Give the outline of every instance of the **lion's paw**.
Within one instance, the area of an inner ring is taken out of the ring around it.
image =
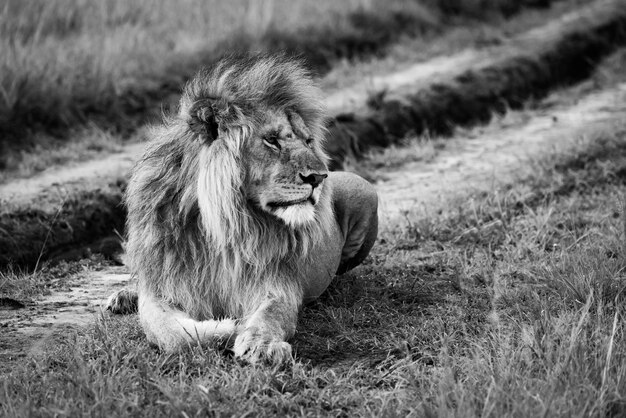
[[[114,314],[118,314],[123,315],[135,313],[138,311],[138,296],[136,292],[125,289],[122,289],[112,294],[107,300],[105,306],[105,310],[111,311]]]
[[[236,357],[254,364],[263,361],[276,364],[284,363],[293,360],[291,345],[283,340],[266,334],[261,333],[255,329],[247,329],[238,335],[234,343],[233,350]]]

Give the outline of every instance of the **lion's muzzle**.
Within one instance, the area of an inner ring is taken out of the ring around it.
[[[305,184],[309,184],[314,188],[316,188],[324,179],[328,177],[328,173],[313,173],[306,175],[301,174],[303,173],[299,173],[299,175],[302,180]]]

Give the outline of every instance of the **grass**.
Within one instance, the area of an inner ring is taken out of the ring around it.
[[[49,3],[10,0],[0,11],[0,31],[4,53],[0,65],[2,69],[0,111],[0,126],[8,141],[23,137],[24,129],[47,131],[83,123],[88,119],[95,119],[123,133],[136,114],[156,110],[162,97],[178,90],[182,82],[203,64],[209,63],[228,51],[250,49],[266,49],[272,43],[286,43],[286,33],[293,39],[299,31],[308,30],[300,37],[313,36],[321,43],[320,34],[311,33],[310,26],[323,19],[335,27],[336,36],[324,39],[328,42],[337,41],[337,36],[351,37],[376,48],[389,41],[390,31],[386,27],[396,22],[397,12],[385,12],[380,20],[365,11],[380,5],[374,1],[318,2],[314,5],[300,1],[295,4],[280,0],[261,3],[245,0],[230,2],[188,0],[182,3],[141,1],[132,3],[116,0],[110,0],[96,4],[74,0]],[[417,31],[424,30],[409,1],[393,1],[392,8],[402,6],[409,22],[415,24]],[[377,25],[384,31],[383,39],[368,39],[363,26]],[[358,56],[359,52],[348,46],[348,52]],[[333,53],[326,44],[325,53]]]
[[[9,268],[0,272],[0,298],[7,298],[19,301],[30,302],[35,300],[42,296],[50,294],[51,291],[64,291],[68,289],[75,280],[79,276],[86,271],[99,270],[111,265],[112,264],[98,254],[75,262],[71,262],[61,261],[55,264],[44,264],[39,268],[32,271],[26,271],[14,268]]]
[[[365,166],[373,169],[390,168],[399,167],[407,163],[417,161],[430,161],[436,156],[437,150],[444,147],[445,143],[439,140],[431,140],[427,134],[421,137],[411,136],[402,140],[398,144],[394,144],[377,152],[370,151],[364,160]]]
[[[21,152],[15,167],[19,172],[40,172],[52,166],[60,166],[70,161],[83,161],[95,158],[104,154],[110,154],[122,151],[124,141],[109,130],[105,130],[92,123],[76,129],[73,136],[64,142],[63,147],[48,147],[45,135],[37,134],[33,137],[33,144],[27,152]],[[4,177],[0,171],[0,183]]]
[[[626,180],[626,132],[621,130],[591,138],[569,154],[537,163],[526,178],[491,192],[460,196],[439,213],[408,212],[404,221],[384,227],[371,257],[358,270],[338,278],[321,300],[303,310],[294,344],[296,362],[277,368],[243,366],[226,353],[211,347],[192,347],[179,354],[165,355],[147,344],[135,317],[98,317],[93,327],[57,336],[44,355],[14,366],[0,387],[0,411],[5,416],[128,415],[136,416],[301,415],[365,416],[563,416],[623,416],[626,412],[626,347],[625,334],[626,242],[623,203]]]
[[[0,49],[6,52],[0,58],[0,148],[0,169],[14,169],[21,164],[20,152],[38,146],[48,148],[63,142],[69,128],[80,127],[89,121],[105,131],[124,136],[134,131],[136,126],[158,115],[159,104],[164,97],[177,93],[182,82],[202,66],[231,51],[283,49],[303,55],[314,68],[323,73],[341,60],[356,60],[384,54],[389,46],[404,36],[432,36],[466,21],[500,19],[535,3],[510,0],[464,2],[459,0],[436,1],[396,0],[389,2],[380,0],[324,1],[316,2],[273,0],[262,3],[246,0],[231,2],[188,0],[182,3],[108,0],[97,4],[76,0],[49,2],[9,0],[0,9]]]
[[[389,170],[394,170],[406,164],[413,162],[421,161],[426,163],[432,161],[437,155],[439,150],[443,149],[446,145],[445,140],[439,138],[433,139],[427,134],[419,136],[410,135],[394,144],[384,148],[378,148],[367,151],[362,158],[358,158],[352,155],[348,155],[343,165],[343,169],[347,171],[353,172],[373,183],[387,178],[385,173]]]

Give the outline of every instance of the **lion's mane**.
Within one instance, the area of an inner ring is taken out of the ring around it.
[[[244,194],[248,169],[244,146],[260,124],[268,107],[294,110],[301,116],[320,148],[324,133],[324,109],[320,94],[308,74],[298,62],[284,57],[257,56],[252,58],[223,60],[212,69],[204,70],[185,86],[178,114],[167,118],[163,125],[153,129],[148,149],[133,170],[126,193],[128,242],[127,252],[132,271],[138,276],[139,286],[199,320],[233,317],[240,318],[250,314],[249,307],[257,305],[272,289],[289,287],[291,294],[300,294],[301,268],[312,246],[323,241],[333,222],[329,187],[325,188],[315,209],[316,221],[297,228],[292,227],[252,205]],[[210,144],[200,139],[190,110],[206,100],[219,103],[227,112],[216,139]]]

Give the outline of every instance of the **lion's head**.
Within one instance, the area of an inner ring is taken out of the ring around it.
[[[325,159],[320,148],[320,139],[315,139],[297,112],[291,110],[275,109],[267,113],[260,127],[249,140],[245,152],[248,162],[246,195],[257,207],[281,219],[287,224],[295,227],[315,220],[315,205],[319,202],[321,193],[327,173]]]
[[[128,220],[128,254],[140,280],[156,294],[162,295],[199,319],[227,313],[237,315],[245,304],[235,296],[241,294],[242,280],[253,282],[262,276],[281,275],[281,270],[298,271],[295,265],[315,243],[324,239],[333,221],[330,191],[324,180],[327,174],[326,157],[323,148],[325,114],[320,92],[302,66],[296,61],[280,56],[257,56],[249,58],[223,60],[213,68],[201,71],[184,89],[179,112],[153,131],[151,145],[136,166],[127,190]]]
[[[327,173],[327,157],[322,150],[323,130],[323,109],[319,91],[312,83],[303,68],[293,61],[278,57],[257,58],[240,61],[224,61],[211,71],[203,73],[187,85],[181,102],[180,117],[186,120],[205,147],[209,164],[215,164],[214,157],[220,152],[210,147],[219,147],[244,163],[239,168],[245,170],[241,177],[242,183],[236,192],[242,192],[246,200],[258,209],[278,218],[291,227],[297,227],[315,221],[315,207],[318,203]],[[204,183],[200,194],[212,195],[210,184]],[[214,190],[221,193],[225,190]]]

